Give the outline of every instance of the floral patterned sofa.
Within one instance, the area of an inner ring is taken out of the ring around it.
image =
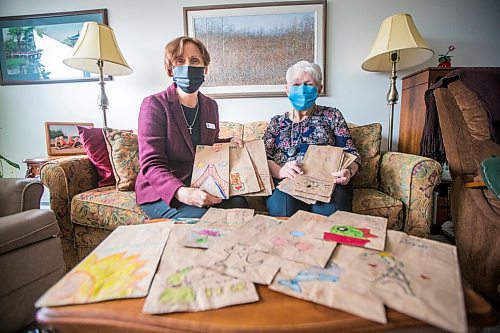
[[[432,211],[432,193],[435,186],[440,182],[441,168],[440,164],[429,158],[395,152],[380,152],[381,132],[381,124],[373,124],[358,126],[350,124],[351,130],[355,145],[362,156],[363,171],[353,179],[354,196],[353,211],[357,213],[384,217],[388,218],[388,228],[396,230],[403,230],[412,235],[423,237],[429,237]],[[98,244],[118,226],[146,223],[148,219],[135,201],[135,193],[131,191],[121,191],[112,186],[98,188],[98,176],[95,168],[86,155],[68,157],[50,161],[41,168],[41,180],[49,188],[51,208],[55,213],[61,230],[61,236],[66,266],[70,268],[92,251]],[[261,138],[267,126],[267,122],[260,121],[243,125],[238,123],[221,122],[221,137],[239,136],[246,140]],[[260,213],[265,213],[265,202],[262,197],[248,197],[250,206]]]

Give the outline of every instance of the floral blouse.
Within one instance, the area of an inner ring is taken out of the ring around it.
[[[309,145],[328,145],[341,147],[347,152],[357,156],[356,162],[361,165],[360,157],[355,147],[346,122],[343,116],[339,110],[335,108],[317,105],[316,110],[306,119],[298,123],[293,123],[290,117],[290,112],[287,112],[283,115],[277,115],[272,118],[263,138],[265,145],[268,160],[272,160],[276,163],[281,166],[290,161],[295,161],[302,163],[305,154]],[[296,147],[290,151],[290,147]],[[295,154],[287,154],[291,152]]]

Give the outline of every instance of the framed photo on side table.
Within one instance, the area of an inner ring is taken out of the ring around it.
[[[107,10],[103,9],[16,16],[0,17],[0,85],[11,85],[89,81],[98,81],[98,75],[74,69],[64,64],[62,60],[69,56],[71,50],[77,41],[84,22],[91,21],[107,24]],[[107,80],[111,78],[106,75]]]
[[[325,72],[326,30],[327,0],[257,3],[229,5],[183,7],[185,34],[201,40],[209,50],[211,61],[208,74],[200,91],[214,98],[264,97],[279,96],[286,96],[284,87],[286,83],[285,75],[288,68],[299,61],[304,60],[316,63],[322,67],[324,78]]]
[[[53,122],[45,122],[46,144],[48,156],[73,155],[86,154],[79,136],[77,126],[81,126],[89,128],[93,128],[94,127],[93,123]]]

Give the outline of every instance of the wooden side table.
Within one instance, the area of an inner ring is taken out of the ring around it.
[[[21,161],[27,165],[27,169],[25,177],[28,178],[35,178],[40,176],[40,169],[43,164],[49,161],[54,159],[61,158],[61,156],[52,156],[48,157],[27,158]]]

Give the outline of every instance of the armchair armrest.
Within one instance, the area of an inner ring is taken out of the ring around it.
[[[441,165],[436,161],[432,159],[420,156],[402,153],[392,152],[383,152],[381,162],[379,175],[380,179],[380,190],[385,193],[393,197],[402,201],[405,206],[405,215],[404,228],[405,232],[411,235],[422,237],[428,237],[430,233],[430,228],[432,221],[432,195],[434,188],[441,182]]]
[[[78,262],[75,248],[74,247],[74,229],[71,220],[71,201],[74,195],[93,189],[98,187],[98,175],[96,170],[86,155],[82,155],[52,160],[44,164],[41,168],[40,173],[41,181],[49,188],[50,194],[50,205],[56,216],[61,233],[61,239],[66,267],[72,267]]]
[[[31,209],[36,209],[40,207],[40,200],[43,193],[44,189],[39,180],[32,178],[2,178],[0,181],[0,216],[5,216],[14,214]]]

